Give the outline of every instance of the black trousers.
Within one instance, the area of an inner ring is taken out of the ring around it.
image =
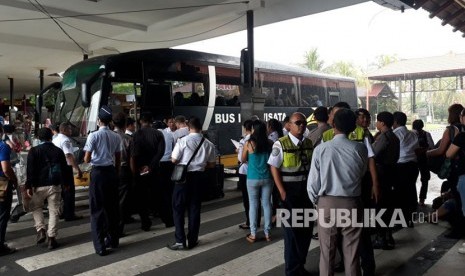
[[[427,164],[426,158],[424,158],[418,157],[418,166],[420,174],[421,186],[420,192],[419,195],[419,199],[423,201],[426,199],[427,195],[428,187],[428,183],[431,177],[431,174]]]
[[[10,216],[11,207],[12,203],[12,192],[13,188],[11,184],[9,184],[8,189],[3,199],[3,201],[0,201],[0,246],[4,245],[5,239],[7,226]]]
[[[200,224],[200,216],[202,192],[201,181],[203,177],[203,172],[188,172],[186,176],[187,183],[174,185],[173,200],[173,216],[175,227],[175,238],[176,242],[186,245],[186,236],[184,228],[185,219],[184,215],[187,209],[188,221],[188,228],[187,241],[191,244],[195,244],[198,239]]]
[[[163,223],[167,226],[173,226],[173,215],[172,200],[173,196],[174,184],[171,180],[171,175],[174,168],[174,164],[170,161],[168,162],[160,162],[160,168],[155,179],[155,188],[156,204],[156,208],[158,212]]]
[[[416,162],[407,162],[405,163],[397,163],[397,169],[398,181],[394,182],[394,190],[395,194],[398,199],[398,205],[395,207],[401,208],[406,221],[412,221],[412,214],[417,208],[418,201],[417,200],[416,182],[419,173],[418,166]]]
[[[138,175],[136,178],[134,188],[134,193],[135,211],[139,214],[141,221],[142,227],[149,225],[151,225],[151,221],[149,217],[150,211],[155,204],[153,199],[154,199],[153,195],[154,187],[154,173],[150,173],[142,176]]]
[[[284,247],[285,269],[286,276],[297,275],[303,269],[306,262],[307,255],[310,245],[313,228],[313,222],[307,227],[296,228],[294,227],[284,227]],[[285,209],[292,211],[292,209],[313,208],[313,205],[308,197],[307,188],[307,184],[306,180],[301,182],[293,182],[289,183],[283,182],[286,193],[286,199],[282,204]],[[292,222],[292,214],[289,219],[289,222]]]
[[[66,187],[65,186],[62,190],[63,206],[63,216],[65,220],[66,220],[74,218],[75,214],[75,189],[73,171],[72,166],[67,166],[64,175]]]
[[[118,193],[118,176],[114,167],[115,166],[107,166],[103,167],[93,167],[91,175],[89,191],[89,195],[91,218],[91,233],[94,246],[96,253],[105,249],[105,238],[107,238],[110,245],[114,247],[118,246],[119,242],[118,227],[119,218]]]
[[[124,227],[124,221],[132,215],[133,211],[132,201],[133,183],[134,182],[131,170],[130,170],[129,166],[123,166],[120,168],[119,179],[118,193],[119,199],[119,203],[120,223],[119,221],[120,230],[119,228],[120,233],[123,233]]]

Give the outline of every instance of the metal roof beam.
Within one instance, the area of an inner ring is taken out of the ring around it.
[[[448,8],[452,5],[455,4],[455,1],[451,0],[449,0],[434,11],[431,12],[429,16],[431,18],[433,18],[443,11]]]
[[[441,24],[444,26],[449,23],[455,19],[460,17],[465,11],[465,9],[460,9],[458,10],[454,13],[448,16],[443,20]]]
[[[455,32],[462,29],[464,26],[465,28],[465,21],[462,21],[460,24],[456,25],[456,26],[453,30],[453,32]]]

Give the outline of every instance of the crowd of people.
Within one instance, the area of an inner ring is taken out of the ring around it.
[[[295,112],[281,123],[270,120],[267,124],[268,141],[261,143],[272,147],[268,152],[268,160],[255,158],[258,147],[255,142],[250,142],[251,137],[259,135],[254,127],[260,123],[250,119],[243,123],[244,135],[238,150],[239,170],[239,182],[243,195],[246,221],[238,227],[251,230],[245,239],[251,243],[257,241],[257,227],[260,223],[258,203],[261,199],[265,222],[263,228],[265,240],[271,240],[269,219],[275,222],[276,208],[290,210],[314,208],[324,214],[323,222],[330,221],[330,209],[358,210],[358,218],[362,217],[364,208],[372,208],[377,211],[385,210],[380,223],[361,227],[346,227],[322,225],[318,219],[317,233],[313,233],[313,238],[320,241],[320,275],[329,275],[344,271],[348,275],[374,275],[376,267],[373,249],[392,250],[396,245],[392,232],[402,227],[414,227],[415,216],[418,206],[424,206],[430,178],[430,160],[433,155],[452,158],[453,168],[442,188],[442,195],[436,199],[433,205],[433,214],[426,219],[435,223],[438,216],[451,222],[452,230],[446,237],[461,238],[465,233],[464,209],[460,202],[465,199],[465,153],[459,149],[465,147],[463,129],[465,109],[456,103],[449,108],[449,123],[440,142],[434,146],[431,134],[423,129],[423,120],[413,120],[411,130],[407,130],[407,115],[402,112],[380,112],[376,118],[376,135],[370,133],[371,114],[361,107],[354,112],[346,102],[340,102],[329,108],[319,107],[314,110],[315,125],[307,126],[306,116]],[[302,226],[284,225],[284,254],[286,275],[309,275],[304,267],[312,235],[313,223]],[[402,215],[403,221],[393,226],[388,224],[396,211]],[[420,175],[421,189],[417,194],[416,181]],[[262,168],[263,175],[257,176],[256,168]],[[286,217],[287,221],[293,221],[292,212]],[[337,251],[341,256],[341,262],[336,262]],[[269,188],[268,180],[271,179],[273,188]],[[459,253],[465,253],[465,248],[460,248]],[[271,178],[266,170],[271,171]],[[255,169],[250,172],[251,165]]]
[[[461,204],[465,199],[465,111],[463,105],[455,104],[449,108],[449,123],[440,142],[436,146],[421,120],[412,121],[412,130],[407,130],[407,115],[402,112],[380,112],[376,117],[376,135],[370,133],[371,114],[363,108],[353,111],[347,103],[340,102],[329,108],[320,106],[313,111],[316,124],[308,126],[306,116],[298,112],[291,114],[282,122],[274,119],[264,122],[256,116],[243,122],[244,133],[237,151],[239,164],[239,186],[242,192],[246,221],[238,227],[247,230],[246,240],[251,244],[261,240],[259,231],[263,209],[263,241],[272,242],[272,229],[282,217],[283,210],[289,211],[288,222],[299,220],[293,211],[315,209],[324,217],[305,225],[283,224],[285,275],[310,275],[305,266],[312,237],[319,241],[321,251],[319,265],[320,275],[332,275],[339,270],[350,275],[374,275],[376,267],[373,249],[392,250],[396,245],[392,233],[399,227],[414,227],[414,214],[418,206],[424,206],[430,177],[429,160],[438,157],[446,157],[453,161],[453,167],[442,187],[442,195],[435,200],[436,217],[451,221],[452,230],[448,237],[459,238],[465,234],[465,207]],[[119,239],[125,235],[125,225],[134,222],[133,214],[140,215],[141,230],[150,231],[152,224],[151,215],[157,214],[166,227],[175,227],[174,242],[166,246],[173,251],[191,249],[199,245],[200,212],[205,170],[214,167],[216,162],[215,146],[201,133],[200,118],[178,116],[154,123],[150,114],[140,115],[140,129],[135,130],[135,121],[122,113],[114,114],[109,106],[102,106],[98,114],[98,130],[90,133],[83,149],[83,161],[92,165],[89,189],[92,240],[96,254],[104,256],[119,247]],[[27,175],[23,199],[27,199],[29,211],[33,214],[37,245],[48,241],[48,249],[59,247],[57,223],[60,218],[69,221],[83,218],[75,213],[74,177],[81,178],[83,174],[76,158],[70,138],[72,126],[65,122],[38,129],[38,138],[42,143],[30,149],[27,159]],[[13,190],[17,187],[18,180],[12,166],[18,148],[10,127],[6,125],[0,129],[4,142],[0,142],[0,183],[4,183],[0,203],[0,255],[13,253],[14,249],[5,244],[6,225],[10,217]],[[349,219],[361,218],[364,207],[385,211],[379,224],[362,226],[327,224],[332,219],[330,210],[358,210],[349,214]],[[393,214],[399,211],[406,222],[399,225],[389,225]],[[182,180],[172,181],[171,174],[180,164],[183,171]],[[47,226],[43,213],[44,201],[47,202],[49,217]],[[415,185],[419,175],[421,183],[419,196]],[[186,210],[188,219],[188,233],[184,228]],[[342,261],[335,262],[338,251]],[[460,248],[459,253],[465,253],[465,248]],[[315,223],[317,233],[312,232]]]
[[[175,227],[175,242],[166,246],[173,250],[193,248],[197,245],[200,223],[200,209],[203,189],[201,185],[205,177],[204,170],[217,164],[214,145],[202,136],[200,119],[194,117],[187,120],[182,116],[167,119],[163,122],[153,122],[150,114],[141,114],[139,130],[135,130],[135,121],[122,113],[114,114],[109,106],[102,106],[98,115],[98,130],[89,134],[83,150],[83,161],[92,165],[89,189],[89,199],[92,240],[96,254],[104,256],[119,246],[119,238],[125,235],[124,226],[135,221],[133,214],[139,214],[141,223],[141,230],[150,231],[152,223],[151,216],[159,216],[166,227]],[[70,221],[84,218],[75,213],[75,179],[80,179],[83,175],[71,139],[72,126],[67,122],[46,125],[38,130],[39,144],[29,149],[26,165],[27,169],[24,192],[17,191],[19,201],[27,201],[27,210],[33,214],[37,245],[48,241],[48,249],[52,250],[60,246],[57,240],[59,220]],[[5,135],[1,126],[0,134],[6,138],[0,144],[0,159],[1,164],[0,181],[4,181],[0,196],[0,256],[12,253],[16,251],[5,243],[7,221],[16,222],[24,212],[10,216],[13,192],[19,185],[13,168],[15,155],[24,149],[17,147],[17,141],[10,135],[15,131],[5,124]],[[179,183],[171,180],[171,173],[176,163],[186,165],[186,183]],[[188,234],[184,234],[184,214],[187,209],[189,215]],[[48,224],[44,219],[44,207],[48,210]]]

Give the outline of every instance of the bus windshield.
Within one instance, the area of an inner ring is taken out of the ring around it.
[[[83,107],[81,101],[81,87],[82,83],[93,75],[98,72],[101,64],[90,63],[82,63],[77,66],[71,68],[66,71],[63,76],[63,85],[61,93],[59,93],[55,104],[54,122],[68,122],[78,129],[81,135],[85,135],[87,131],[88,115],[88,108]],[[101,90],[101,82],[98,81],[94,83],[91,89],[92,93]],[[72,133],[76,135],[78,133]]]

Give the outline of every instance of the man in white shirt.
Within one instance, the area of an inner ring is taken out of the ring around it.
[[[189,133],[189,129],[187,125],[187,121],[185,117],[181,115],[177,116],[175,118],[176,131],[172,132],[175,143],[177,143],[178,139],[188,135]]]
[[[163,129],[165,130],[163,131],[167,131],[166,132],[171,134],[175,132],[177,128],[175,123],[175,119],[173,117],[169,117],[168,119],[167,117],[165,124],[166,122],[167,127]]]
[[[175,183],[173,195],[173,213],[175,228],[175,243],[167,246],[170,250],[183,250],[187,248],[191,249],[198,245],[198,239],[200,224],[200,214],[202,191],[202,187],[205,168],[213,168],[215,165],[215,147],[208,139],[204,139],[201,133],[201,127],[200,120],[193,116],[189,121],[189,134],[178,141],[175,146],[172,153],[172,163],[187,165],[192,156],[194,156],[187,168],[186,177],[186,183]],[[186,238],[184,227],[184,217],[186,209],[188,214],[188,233]],[[195,156],[194,153],[198,147],[199,148]]]
[[[73,169],[78,173],[77,177],[80,178],[82,177],[82,173],[74,156],[73,146],[69,136],[73,135],[72,134],[72,129],[70,124],[66,123],[61,123],[59,129],[60,133],[52,140],[53,144],[63,150],[68,165],[67,169],[64,173],[64,180],[67,187],[70,187],[67,189],[63,189],[62,193],[63,203],[63,218],[67,221],[71,221],[83,218],[75,214],[75,191],[74,176]]]
[[[419,172],[415,150],[419,147],[417,135],[411,131],[407,130],[406,126],[407,118],[406,114],[402,112],[394,112],[393,114],[394,118],[393,131],[395,135],[399,138],[400,144],[400,153],[397,165],[397,169],[398,181],[395,182],[394,187],[395,193],[398,197],[399,207],[402,208],[402,211],[409,227],[413,227],[412,214],[416,209],[418,204],[417,199],[416,182]]]

